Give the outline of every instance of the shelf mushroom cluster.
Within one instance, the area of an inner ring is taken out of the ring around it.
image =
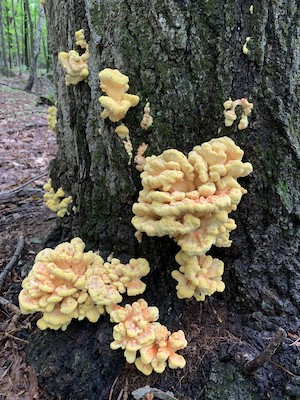
[[[122,264],[119,259],[114,258],[110,261],[104,261],[101,256],[91,251],[84,252],[85,244],[80,238],[74,238],[69,242],[65,242],[59,245],[54,249],[46,248],[37,254],[33,267],[22,283],[22,289],[19,295],[19,302],[22,314],[28,314],[39,311],[43,313],[37,324],[41,330],[48,328],[65,330],[73,318],[80,320],[86,318],[92,322],[96,322],[105,311],[105,306],[120,303],[122,299],[122,294],[126,293],[131,296],[143,293],[146,286],[140,279],[150,271],[148,262],[144,259],[131,259],[128,264]]]
[[[159,311],[157,307],[149,307],[147,303],[144,299],[140,299],[131,305],[127,304],[123,307],[118,305],[114,305],[106,308],[112,322],[117,324],[113,330],[114,341],[112,342],[110,347],[114,350],[120,348],[124,350],[124,355],[128,363],[134,363],[139,370],[146,375],[150,375],[153,370],[158,373],[163,373],[168,363],[171,369],[179,368],[183,368],[186,362],[183,356],[176,354],[177,351],[185,348],[187,344],[183,331],[180,330],[171,334],[165,326],[157,322],[159,315]],[[138,352],[141,354],[138,358]]]
[[[242,159],[244,152],[228,137],[221,137],[194,147],[187,157],[179,151],[174,149],[167,150],[158,156],[147,157],[141,177],[143,189],[139,193],[138,202],[133,205],[134,216],[132,222],[137,231],[136,236],[140,241],[143,233],[152,236],[168,236],[173,238],[182,249],[177,256],[177,260],[181,266],[179,271],[173,272],[173,277],[178,281],[177,290],[178,298],[188,298],[195,296],[197,300],[204,300],[205,296],[217,291],[223,291],[225,286],[221,279],[223,271],[223,264],[220,260],[205,256],[213,244],[219,247],[228,247],[232,244],[229,238],[230,232],[236,228],[234,220],[229,217],[229,213],[235,210],[246,190],[236,181],[240,177],[244,177],[252,172],[252,166],[249,162],[243,163]]]

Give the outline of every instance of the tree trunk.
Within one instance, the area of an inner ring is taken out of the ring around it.
[[[120,258],[147,257],[152,268],[144,297],[149,304],[159,306],[161,322],[171,330],[184,329],[189,345],[183,353],[187,361],[187,368],[145,378],[131,366],[125,368],[117,386],[120,390],[127,379],[129,391],[148,384],[163,390],[172,390],[177,398],[214,400],[233,399],[292,399],[300,394],[299,361],[297,346],[291,345],[299,336],[300,240],[300,150],[299,87],[297,83],[299,68],[299,7],[296,0],[263,0],[254,4],[253,14],[249,9],[251,2],[241,0],[231,1],[164,1],[81,0],[61,1],[46,0],[46,11],[50,48],[54,57],[58,99],[58,154],[51,166],[51,176],[56,188],[60,186],[73,198],[78,213],[62,219],[61,241],[79,235],[86,243],[88,249],[98,249],[104,258],[111,253]],[[241,182],[248,192],[233,215],[238,227],[231,235],[232,247],[211,250],[225,263],[225,291],[202,302],[179,300],[176,295],[176,282],[170,279],[170,271],[178,267],[174,259],[178,249],[172,239],[143,237],[142,244],[137,243],[131,223],[133,205],[141,187],[139,174],[132,163],[128,166],[128,156],[121,141],[114,131],[116,124],[100,118],[98,72],[106,67],[117,68],[130,77],[129,92],[140,95],[140,104],[129,111],[126,117],[134,149],[144,142],[149,144],[148,153],[157,155],[169,148],[175,148],[187,154],[196,145],[224,135],[231,137],[245,152],[245,159],[253,164],[254,172]],[[29,359],[38,371],[40,383],[51,398],[106,399],[111,385],[119,372],[114,367],[124,365],[122,355],[109,361],[110,354],[106,346],[108,318],[103,318],[96,327],[86,323],[75,323],[65,332],[37,332],[30,342]],[[75,48],[74,33],[82,27],[85,31],[90,51],[88,83],[82,82],[75,86],[65,86],[63,70],[57,61],[58,52]],[[236,99],[246,97],[255,104],[247,130],[238,131],[235,124],[229,128],[224,126],[223,103],[229,97]],[[271,342],[280,327],[289,334],[273,356],[253,374],[243,364],[254,358]],[[150,101],[154,124],[147,132],[140,129],[139,125],[146,101]],[[106,338],[101,344],[97,359],[95,342],[99,335]],[[84,335],[88,335],[89,345],[85,350],[80,348]],[[244,55],[242,49],[247,37],[252,37],[248,43],[249,53]],[[60,384],[54,383],[57,372]],[[76,370],[74,377],[67,371]],[[104,382],[101,377],[110,375]]]
[[[28,20],[28,16],[26,10],[26,0],[23,0],[23,11],[22,9],[23,15],[23,29],[24,37],[23,35],[24,40],[23,45],[23,62],[28,69],[29,67],[29,62],[30,58],[29,53],[29,47],[28,42],[29,44],[29,33]]]
[[[30,66],[30,74],[26,85],[24,89],[25,90],[29,92],[31,92],[37,73],[37,62],[40,49],[40,43],[43,24],[44,16],[44,9],[42,5],[40,5],[38,24],[37,25],[36,34],[33,51],[32,54]]]
[[[28,0],[24,0],[24,16],[25,30],[25,34],[27,34],[27,46],[28,62],[32,57],[32,56],[34,45],[34,28],[33,26],[31,14]]]
[[[10,16],[9,15],[9,9],[7,4],[4,13],[5,17],[6,16],[6,38],[5,42],[7,43],[8,54],[8,58],[9,68],[11,70],[13,66],[12,59],[12,36],[10,28],[11,20]]]
[[[12,9],[13,23],[14,27],[16,44],[17,50],[17,63],[19,71],[19,75],[21,75],[21,59],[20,54],[19,37],[16,22],[16,17],[15,13],[14,0],[12,0],[11,5]]]
[[[6,51],[5,44],[4,26],[3,15],[3,9],[2,0],[0,0],[0,32],[1,52],[1,63],[3,66],[3,72],[5,75],[8,74],[8,64]]]

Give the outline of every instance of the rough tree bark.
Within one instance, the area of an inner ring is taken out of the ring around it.
[[[143,377],[132,367],[126,367],[119,382],[127,381],[130,389],[146,384],[174,391],[178,398],[193,399],[293,399],[300,394],[300,367],[297,346],[289,346],[299,334],[300,266],[299,254],[300,222],[300,181],[299,70],[299,7],[296,0],[262,0],[254,3],[253,15],[249,10],[252,2],[243,0],[230,1],[224,0],[150,0],[146,2],[114,0],[46,0],[46,10],[50,47],[54,57],[59,109],[58,136],[59,152],[51,167],[51,176],[56,187],[61,186],[74,198],[78,213],[63,220],[61,240],[80,235],[91,249],[98,249],[104,257],[112,252],[119,257],[146,256],[152,268],[145,297],[147,301],[160,307],[160,320],[172,330],[182,328],[187,334],[189,346],[185,351],[188,366],[182,371],[169,371],[164,376]],[[177,249],[171,238],[144,238],[141,246],[135,241],[131,207],[137,198],[140,187],[139,173],[130,165],[121,141],[114,132],[115,124],[100,118],[98,72],[105,67],[117,68],[130,77],[130,93],[138,94],[141,99],[139,106],[130,110],[126,119],[135,149],[144,141],[149,143],[149,154],[159,154],[167,148],[176,148],[186,153],[194,146],[218,136],[229,135],[245,152],[245,159],[253,164],[254,172],[241,183],[248,191],[233,216],[239,227],[230,235],[234,242],[230,248],[211,250],[225,262],[225,292],[202,303],[178,300],[175,291],[176,283],[170,280],[170,271],[177,267],[174,259]],[[74,322],[66,332],[38,332],[31,338],[28,358],[38,371],[39,380],[50,398],[90,399],[107,398],[109,389],[124,364],[121,353],[113,356],[108,348],[108,325],[105,317],[96,325]],[[89,75],[88,83],[65,87],[63,71],[57,61],[57,52],[74,48],[74,32],[84,28],[90,46]],[[255,104],[247,131],[224,127],[222,103],[229,98],[247,97]],[[280,327],[289,334],[272,358],[252,374],[242,364],[259,354],[268,344]],[[143,106],[149,98],[154,122],[152,129],[146,133],[139,128]],[[242,47],[249,35],[249,55],[243,54]],[[97,351],[97,336],[100,343]]]

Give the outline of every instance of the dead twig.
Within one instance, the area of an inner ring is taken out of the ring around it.
[[[116,377],[111,387],[109,394],[109,400],[112,400],[112,396],[113,396],[114,389],[119,378],[119,377],[120,376]]]
[[[0,197],[11,194],[16,193],[21,190],[21,189],[25,187],[32,182],[42,177],[47,175],[48,173],[48,171],[46,171],[32,178],[26,182],[15,188],[9,191],[4,192],[0,193]]]
[[[17,262],[20,256],[23,249],[25,243],[25,239],[23,235],[21,235],[18,240],[17,246],[12,258],[0,274],[0,293],[1,293],[3,285],[8,274],[13,267]]]
[[[41,189],[37,188],[23,188],[19,190],[20,191],[9,193],[0,193],[0,204],[11,203],[17,203],[23,199],[21,198],[30,198],[35,197],[42,198],[45,192]]]
[[[0,305],[4,306],[8,311],[18,316],[21,314],[20,309],[8,300],[1,296],[0,297]]]
[[[6,332],[5,335],[6,336],[13,339],[17,341],[19,341],[23,343],[28,344],[28,340],[25,340],[13,335],[8,332]]]
[[[125,385],[123,395],[123,399],[121,400],[128,400],[128,380],[126,377],[125,381]]]
[[[270,341],[265,349],[256,357],[252,360],[246,362],[244,366],[245,372],[250,373],[254,371],[260,367],[271,358],[274,353],[276,352],[277,348],[281,345],[283,341],[287,336],[286,332],[283,328],[279,327],[274,336]]]

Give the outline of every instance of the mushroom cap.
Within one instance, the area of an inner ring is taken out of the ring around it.
[[[201,255],[206,253],[214,244],[218,246],[230,246],[229,233],[236,227],[234,221],[227,215],[236,208],[246,190],[242,188],[237,179],[248,175],[252,170],[251,163],[242,163],[243,152],[229,137],[221,137],[194,147],[187,157],[182,153],[174,149],[165,150],[160,156],[147,157],[141,175],[143,189],[139,193],[138,202],[133,205],[133,214],[132,223],[136,229],[138,237],[144,232],[149,236],[166,236],[173,237],[182,249],[191,255]]]
[[[224,263],[220,260],[216,258],[212,258],[211,256],[191,256],[182,250],[176,255],[176,260],[180,265],[180,271],[172,271],[172,277],[179,282],[177,286],[176,285],[177,295],[179,299],[195,297],[197,301],[204,300],[205,296],[209,296],[216,292],[223,292],[225,288],[225,284],[222,280],[222,275],[224,271]],[[174,340],[174,347],[176,342]]]

